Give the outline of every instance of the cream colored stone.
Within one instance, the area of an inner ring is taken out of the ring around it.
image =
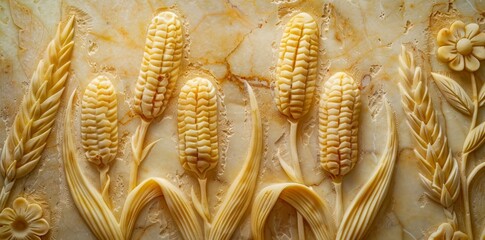
[[[359,125],[359,160],[342,183],[344,209],[350,209],[351,204],[381,163],[380,158],[386,153],[387,117],[384,102],[389,102],[395,115],[399,149],[387,196],[373,222],[368,226],[366,239],[419,239],[451,233],[448,227],[441,227],[448,220],[441,205],[424,194],[428,192],[420,179],[420,160],[415,154],[416,142],[407,122],[408,113],[403,109],[399,72],[401,44],[414,55],[415,65],[420,67],[442,132],[447,135],[450,156],[460,162],[466,141],[468,154],[468,177],[471,224],[474,238],[479,240],[484,228],[483,173],[478,172],[484,161],[485,147],[475,147],[481,138],[481,128],[474,128],[475,139],[469,132],[476,101],[483,106],[485,70],[481,61],[485,55],[482,47],[474,45],[471,51],[468,42],[460,43],[459,50],[478,59],[467,69],[464,57],[463,72],[455,72],[439,59],[441,43],[436,40],[441,29],[450,29],[454,21],[462,21],[464,27],[474,23],[483,31],[483,3],[479,1],[318,1],[219,1],[108,1],[36,1],[12,0],[0,2],[0,117],[0,140],[4,141],[10,133],[22,98],[28,91],[31,78],[50,41],[55,36],[57,24],[72,14],[76,15],[73,55],[69,75],[57,118],[37,166],[24,178],[17,180],[6,205],[11,208],[15,197],[21,196],[41,206],[44,218],[51,227],[45,238],[66,239],[95,239],[96,235],[84,219],[75,202],[67,181],[62,151],[66,129],[63,124],[66,111],[72,113],[72,148],[77,149],[79,170],[97,193],[98,171],[82,159],[80,99],[91,79],[103,74],[108,75],[117,94],[119,129],[118,153],[110,168],[112,206],[110,219],[132,229],[132,233],[120,231],[134,239],[166,239],[189,238],[204,231],[200,217],[192,205],[191,190],[199,197],[197,179],[186,171],[178,160],[177,98],[183,85],[190,79],[200,77],[214,80],[220,102],[218,119],[219,163],[207,176],[208,210],[214,218],[223,206],[233,204],[225,200],[235,192],[229,190],[240,172],[250,144],[253,129],[250,104],[243,82],[247,80],[254,90],[261,116],[263,143],[261,165],[249,197],[240,202],[242,206],[249,201],[247,210],[226,216],[238,218],[224,221],[237,223],[231,229],[232,239],[252,239],[251,209],[257,194],[267,187],[294,185],[281,166],[280,158],[290,163],[290,125],[274,103],[273,82],[277,77],[279,46],[286,25],[294,15],[304,12],[313,17],[319,30],[318,69],[315,82],[317,92],[313,100],[318,102],[323,84],[334,73],[345,72],[352,77],[361,89],[361,109]],[[159,117],[152,119],[144,145],[157,141],[138,169],[138,190],[128,197],[131,165],[133,161],[131,138],[140,124],[139,117],[133,112],[136,84],[143,58],[147,32],[151,19],[162,12],[170,12],[178,16],[184,41],[178,79],[174,86],[172,97]],[[333,214],[336,198],[331,178],[320,168],[318,136],[318,104],[313,104],[299,122],[297,145],[299,164],[306,186],[298,185],[297,189],[311,189]],[[266,238],[283,239],[298,239],[297,215],[292,205],[282,201],[276,201],[263,229]],[[472,104],[468,115],[457,109],[442,92],[431,72],[441,74],[455,81],[469,97]],[[461,205],[455,210],[459,228],[451,230],[467,233]],[[137,210],[137,220],[122,216],[135,213],[122,208],[127,202],[146,207]],[[142,204],[139,192],[149,191],[156,200]],[[310,240],[314,236],[311,226],[319,221],[305,222],[305,237]],[[192,219],[185,232],[178,227],[181,216]],[[69,94],[76,92],[72,110],[66,110]],[[174,194],[176,203],[160,201],[162,195]],[[185,215],[173,214],[174,206],[191,210]],[[477,85],[477,100],[473,96],[473,83],[470,72],[474,73]],[[477,113],[477,127],[485,117],[481,107]],[[300,197],[289,191],[286,200]],[[476,31],[473,24],[469,32]]]

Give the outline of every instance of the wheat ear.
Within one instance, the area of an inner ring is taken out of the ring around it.
[[[460,190],[460,183],[458,163],[452,156],[448,144],[446,135],[444,134],[436,116],[429,94],[427,86],[423,78],[420,67],[415,67],[412,54],[403,47],[400,57],[400,67],[399,71],[402,80],[400,86],[404,111],[407,113],[408,123],[417,145],[415,153],[421,164],[420,175],[422,182],[426,189],[426,194],[433,200],[442,205],[449,220],[454,219],[454,215],[453,206],[459,196]]]
[[[82,100],[81,125],[81,129],[82,145],[86,154],[87,160],[97,167],[100,175],[100,190],[105,201],[109,206],[111,203],[109,193],[110,178],[108,174],[111,162],[115,159],[118,147],[117,97],[114,87],[109,79],[104,76],[98,76],[91,81],[85,90]]]
[[[25,176],[33,170],[39,161],[47,142],[47,139],[53,127],[68,76],[73,48],[74,24],[74,17],[70,17],[66,24],[59,24],[55,37],[48,45],[45,56],[40,61],[32,77],[30,87],[28,91],[24,96],[19,111],[16,116],[12,127],[3,147],[1,158],[0,171],[5,180],[0,195],[0,209],[4,208],[16,180]]]
[[[134,158],[131,169],[130,178],[130,190],[135,188],[137,184],[138,172],[138,168],[156,142],[144,146],[146,134],[151,122],[162,114],[171,96],[177,80],[180,74],[180,68],[184,43],[180,18],[176,14],[167,11],[160,13],[153,18],[149,26],[146,39],[145,49],[139,75],[136,84],[134,102],[134,112],[141,117],[141,122],[132,138],[132,150]]]

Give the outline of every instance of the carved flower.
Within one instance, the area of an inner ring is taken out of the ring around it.
[[[42,216],[42,208],[37,204],[29,204],[25,198],[19,197],[13,203],[13,208],[5,208],[0,214],[0,239],[11,240],[18,240],[22,239],[37,240],[49,231],[49,224]]]
[[[432,233],[428,239],[429,240],[469,240],[468,236],[464,233],[460,231],[456,231],[450,223],[442,223],[435,232]]]
[[[480,60],[485,60],[485,33],[480,32],[479,27],[476,23],[471,23],[467,25],[460,21],[456,21],[451,25],[450,29],[444,28],[439,31],[437,38],[437,42],[439,47],[437,52],[439,60],[448,64],[451,69],[455,71],[462,71],[465,69],[470,72],[477,71],[480,66]]]

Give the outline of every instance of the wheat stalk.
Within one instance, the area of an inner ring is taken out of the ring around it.
[[[82,145],[85,151],[86,156],[89,161],[97,167],[100,177],[101,192],[106,202],[110,205],[109,192],[110,178],[108,174],[111,162],[115,159],[118,147],[117,97],[114,87],[109,79],[104,76],[98,76],[91,81],[85,90],[82,100],[81,123],[81,129]]]
[[[433,107],[426,84],[422,79],[421,68],[415,67],[412,54],[403,47],[400,59],[400,68],[399,70],[402,81],[400,85],[403,107],[408,118],[408,124],[411,130],[417,146],[415,152],[421,164],[420,175],[422,182],[426,189],[426,194],[433,200],[442,205],[445,209],[449,219],[453,219],[453,206],[459,196],[460,190],[460,183],[458,163],[451,155],[451,151],[448,145],[447,138],[440,126]]]
[[[153,18],[149,26],[146,39],[145,49],[139,75],[136,84],[134,102],[134,112],[141,117],[141,122],[132,138],[132,150],[134,158],[131,169],[130,180],[130,190],[137,186],[138,170],[139,166],[156,142],[150,143],[145,148],[144,143],[147,131],[150,124],[153,120],[161,115],[165,109],[175,87],[178,78],[180,74],[180,67],[182,59],[184,41],[183,40],[182,25],[178,16],[171,12],[166,11],[160,13]]]
[[[358,137],[360,106],[360,92],[359,87],[355,81],[347,74],[341,72],[333,75],[326,81],[320,102],[319,115],[319,134],[320,156],[321,166],[332,178],[336,191],[336,215],[337,223],[339,223],[342,217],[343,211],[342,178],[353,169],[358,159]]]
[[[11,131],[6,140],[3,148],[1,158],[0,171],[5,179],[0,196],[0,209],[4,208],[16,180],[25,176],[33,170],[39,161],[47,143],[47,139],[53,127],[67,79],[68,77],[74,43],[73,39],[74,31],[74,17],[70,17],[66,24],[59,24],[55,37],[49,44],[46,50],[46,54],[39,63],[36,70],[32,76],[30,88],[23,98],[20,109],[15,118]]]
[[[302,12],[293,16],[286,25],[279,47],[279,56],[277,64],[275,86],[274,90],[275,94],[275,102],[277,107],[281,114],[285,115],[290,123],[290,148],[291,164],[287,164],[284,160],[280,158],[280,164],[287,175],[293,182],[304,183],[298,157],[297,146],[297,139],[298,121],[310,110],[314,95],[317,76],[318,64],[319,34],[318,26],[313,17],[306,13]],[[302,216],[298,213],[298,229],[300,239],[304,239],[303,221]]]

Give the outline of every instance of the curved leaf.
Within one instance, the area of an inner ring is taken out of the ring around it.
[[[464,145],[463,153],[469,153],[475,150],[482,145],[485,141],[485,122],[483,122],[472,130],[467,136],[465,140]]]
[[[104,201],[102,196],[93,185],[91,185],[81,171],[78,162],[78,157],[75,149],[73,138],[73,131],[71,127],[71,113],[69,112],[66,115],[64,124],[63,155],[64,167],[68,186],[75,204],[79,212],[88,225],[91,230],[98,239],[107,239],[120,240],[124,239],[119,224],[108,206]],[[75,95],[75,91],[71,96],[67,107],[68,111],[72,108],[72,103]]]
[[[484,86],[483,84],[479,93],[478,98],[479,106],[483,106],[485,103],[485,83]]]
[[[432,72],[431,74],[434,79],[436,84],[443,95],[450,105],[451,105],[464,114],[468,115],[472,115],[473,111],[473,104],[471,100],[465,91],[457,82],[450,78],[446,76],[436,73]]]
[[[200,239],[203,233],[199,220],[195,211],[188,200],[184,196],[182,191],[165,179],[159,178],[149,178],[141,183],[134,189],[129,194],[125,202],[121,217],[120,227],[126,239],[131,239],[132,232],[138,216],[141,210],[152,200],[163,195],[166,201],[173,218],[177,225],[184,239]]]
[[[238,175],[231,185],[223,201],[214,218],[213,224],[209,234],[209,239],[230,239],[240,220],[241,220],[253,197],[263,151],[263,141],[261,120],[256,98],[252,89],[248,83],[245,83],[249,96],[252,121],[252,131],[249,150],[245,161]]]
[[[264,240],[264,229],[268,216],[279,198],[287,202],[300,213],[309,225],[314,234],[316,239],[329,240],[335,239],[335,224],[331,215],[324,201],[310,188],[304,185],[296,183],[283,183],[279,184],[274,184],[263,189],[257,196],[252,209],[251,219],[253,239],[258,240]]]
[[[387,103],[386,105],[388,120],[388,139],[386,148],[386,152],[383,156],[380,162],[377,170],[374,174],[358,193],[345,213],[337,234],[337,239],[350,239],[354,240],[363,239],[370,227],[382,205],[386,197],[391,180],[396,159],[398,147],[398,141],[395,121],[392,115],[392,111]]]

